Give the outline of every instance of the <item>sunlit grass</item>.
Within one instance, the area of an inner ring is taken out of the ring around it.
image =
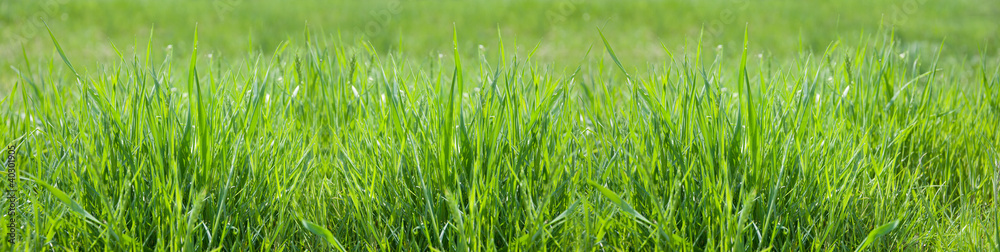
[[[368,45],[314,36],[281,44],[270,54],[235,55],[226,63],[194,53],[186,68],[175,69],[174,55],[155,57],[152,37],[136,51],[116,51],[120,59],[82,73],[73,67],[73,57],[58,49],[61,58],[32,63],[27,55],[17,69],[16,87],[0,101],[5,142],[19,145],[20,196],[16,250],[88,251],[93,250],[222,251],[269,250],[421,251],[544,250],[848,251],[866,249],[880,251],[990,250],[998,247],[998,129],[1000,110],[1000,61],[946,62],[927,52],[903,56],[892,39],[862,38],[863,47],[847,48],[834,42],[822,55],[803,51],[797,58],[782,61],[747,54],[753,43],[737,49],[740,60],[698,54],[701,50],[663,52],[671,58],[644,66],[623,65],[608,39],[588,52],[581,50],[579,67],[566,71],[517,53],[499,37],[495,54],[460,55],[461,34],[455,32],[453,55],[416,60],[374,50]]]

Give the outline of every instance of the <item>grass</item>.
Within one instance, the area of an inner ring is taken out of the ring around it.
[[[760,4],[739,1],[640,0],[636,1],[582,0],[444,1],[345,1],[297,0],[288,4],[274,0],[150,1],[106,0],[42,0],[37,1],[6,1],[0,4],[0,65],[5,75],[14,75],[7,66],[20,64],[22,44],[34,61],[56,57],[42,21],[47,22],[54,33],[61,35],[65,51],[74,57],[81,68],[99,68],[98,62],[116,61],[118,57],[110,43],[121,46],[142,45],[151,32],[155,34],[154,48],[172,47],[177,53],[175,57],[184,58],[191,53],[191,36],[198,26],[203,54],[226,55],[239,59],[250,49],[269,54],[283,42],[311,30],[318,35],[342,37],[343,41],[355,44],[364,39],[380,52],[398,51],[404,46],[407,57],[416,61],[453,51],[451,37],[453,23],[464,33],[460,46],[465,55],[475,56],[480,44],[495,52],[497,26],[510,45],[515,39],[522,46],[516,52],[526,55],[538,45],[534,59],[574,69],[582,53],[599,40],[594,27],[602,27],[610,42],[615,44],[623,62],[639,66],[651,62],[660,62],[669,57],[663,52],[661,43],[673,51],[691,51],[683,45],[702,40],[707,47],[721,45],[729,49],[742,46],[744,26],[750,24],[751,55],[763,54],[783,59],[796,56],[801,52],[821,53],[833,40],[851,44],[864,34],[875,34],[880,30],[895,29],[894,37],[905,49],[934,50],[944,41],[946,50],[944,57],[978,55],[984,44],[997,44],[1000,31],[992,21],[1000,19],[1000,5],[988,0],[912,0],[772,1]],[[988,47],[990,56],[996,54],[996,47]],[[152,52],[162,57],[164,51],[157,49]]]
[[[648,60],[631,51],[635,43],[618,43],[623,33],[609,27],[580,33],[596,42],[554,59],[540,56],[534,41],[514,40],[502,27],[493,26],[489,46],[466,50],[484,32],[451,25],[450,52],[438,54],[424,45],[437,35],[416,36],[391,51],[369,41],[308,28],[262,50],[225,46],[226,53],[206,56],[217,47],[202,41],[225,38],[235,44],[254,44],[254,37],[212,34],[210,25],[191,32],[190,49],[163,52],[155,30],[130,47],[111,46],[114,57],[74,56],[87,41],[68,42],[58,26],[44,36],[52,47],[26,46],[13,70],[11,90],[0,94],[0,140],[17,145],[18,197],[15,219],[16,243],[0,245],[6,251],[135,251],[305,251],[608,251],[954,251],[1000,250],[1000,213],[996,204],[1000,186],[1000,61],[988,47],[975,56],[954,47],[967,41],[937,43],[938,47],[917,47],[891,31],[825,42],[823,48],[800,48],[764,55],[761,40],[795,40],[778,33],[766,38],[753,24],[739,28],[739,41],[720,46],[698,38],[676,50],[666,42],[658,50],[659,60]],[[51,48],[54,57],[39,60],[32,48]],[[0,225],[6,227],[12,216],[5,215]]]

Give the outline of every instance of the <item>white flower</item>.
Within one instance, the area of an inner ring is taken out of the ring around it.
[[[480,44],[479,46],[478,46],[480,50],[485,50],[485,47],[484,46]]]
[[[166,48],[166,50],[172,50],[173,47],[171,43],[170,46],[169,44]]]
[[[297,96],[297,94],[299,91],[300,86],[296,86],[292,93],[292,95],[291,95],[293,98]]]

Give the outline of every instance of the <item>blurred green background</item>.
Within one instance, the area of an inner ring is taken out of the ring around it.
[[[992,0],[847,0],[843,1],[737,0],[658,0],[636,1],[584,0],[529,1],[525,0],[481,1],[477,0],[280,1],[266,0],[161,0],[48,0],[14,1],[6,0],[0,3],[0,64],[4,75],[14,74],[9,66],[23,66],[22,45],[30,60],[57,58],[43,23],[47,23],[75,64],[92,68],[98,62],[117,58],[112,45],[129,52],[136,45],[143,51],[153,26],[154,53],[164,53],[168,45],[179,55],[189,54],[195,27],[199,30],[200,53],[242,58],[249,49],[264,53],[272,51],[283,41],[302,42],[306,30],[330,43],[352,43],[367,41],[379,51],[401,51],[410,56],[432,57],[452,51],[452,25],[457,26],[463,51],[475,52],[480,46],[490,52],[497,47],[498,28],[508,46],[517,43],[517,51],[525,55],[537,46],[535,59],[555,63],[577,64],[591,45],[601,45],[597,29],[601,27],[624,61],[641,64],[658,62],[667,59],[664,47],[674,52],[694,52],[693,46],[701,34],[707,52],[720,46],[737,49],[742,45],[744,27],[748,26],[752,53],[780,57],[795,54],[802,49],[820,52],[837,39],[848,45],[860,43],[862,34],[892,34],[909,50],[935,50],[944,42],[944,55],[952,57],[976,57],[984,47],[991,56],[997,49],[985,46],[995,44],[999,37],[1000,3]]]

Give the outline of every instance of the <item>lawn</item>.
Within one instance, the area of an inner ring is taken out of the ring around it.
[[[681,0],[333,1],[217,0],[208,1],[41,0],[0,2],[0,138],[5,146],[0,251],[1000,251],[1000,63],[1000,4],[988,0],[702,1]]]

